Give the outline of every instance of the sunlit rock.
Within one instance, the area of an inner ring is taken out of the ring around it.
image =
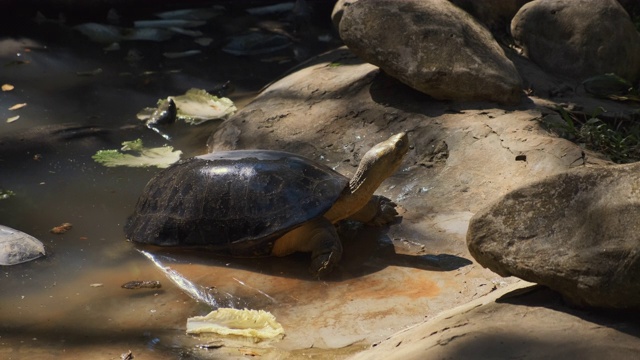
[[[521,80],[512,62],[506,56],[489,31],[470,15],[446,0],[422,1],[407,1],[381,0],[377,1],[358,1],[345,8],[340,24],[340,35],[348,47],[363,60],[378,66],[391,76],[416,89],[437,99],[490,101],[501,103],[518,103],[521,96]]]
[[[563,294],[566,299],[577,305],[610,308],[640,308],[640,163],[628,165],[583,168],[553,176],[511,192],[473,217],[470,223],[467,238],[468,246],[471,253],[480,264],[503,276],[516,276],[525,280],[545,285]]]

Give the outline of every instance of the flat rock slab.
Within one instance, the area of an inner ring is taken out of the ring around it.
[[[553,176],[511,192],[484,210],[477,213],[470,222],[467,239],[470,252],[480,264],[503,276],[516,276],[526,280],[545,285],[561,293],[570,301],[578,305],[612,308],[640,308],[640,162],[628,165],[585,167]]]
[[[640,350],[638,316],[586,312],[568,308],[563,305],[559,296],[549,290],[520,281],[459,307],[451,309],[426,322],[398,333],[373,347],[354,356],[349,360],[372,360],[376,359],[403,360],[438,359],[564,359],[571,358],[594,359],[620,359],[635,358]]]

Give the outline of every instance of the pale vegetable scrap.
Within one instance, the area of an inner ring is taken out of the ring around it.
[[[280,339],[284,337],[284,330],[281,324],[276,321],[275,316],[266,311],[260,310],[241,310],[229,308],[221,308],[211,312],[208,315],[192,317],[187,319],[187,334],[194,334],[213,333],[221,335],[233,335],[251,338],[258,342],[263,340]]]
[[[217,119],[225,119],[234,114],[237,109],[232,100],[228,98],[215,96],[202,89],[192,88],[182,95],[172,96],[169,97],[158,101],[157,107],[163,107],[164,103],[170,98],[174,101],[177,108],[177,119],[183,120],[187,123],[193,125],[198,125],[207,121]],[[145,121],[149,119],[157,108],[147,108],[139,112],[137,116],[140,120]]]
[[[14,86],[10,84],[3,84],[1,88],[3,92],[4,91],[10,91],[14,89]]]
[[[134,167],[142,167],[155,166],[159,168],[165,168],[178,161],[182,152],[179,150],[175,150],[170,146],[164,146],[152,148],[145,148],[142,143],[141,138],[133,141],[127,141],[123,142],[121,151],[115,150],[100,150],[91,157],[95,161],[107,167],[125,166]],[[123,153],[124,151],[132,153]]]

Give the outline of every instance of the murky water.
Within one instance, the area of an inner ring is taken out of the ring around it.
[[[449,281],[437,275],[443,271],[455,271],[468,263],[454,257],[397,255],[389,236],[368,230],[354,231],[353,241],[345,244],[344,260],[336,274],[322,282],[307,273],[308,255],[295,255],[280,259],[229,259],[196,252],[137,247],[125,241],[122,228],[146,182],[159,170],[152,168],[104,168],[90,158],[99,149],[118,149],[122,141],[140,138],[149,146],[161,146],[168,141],[140,125],[135,113],[169,95],[178,95],[192,87],[212,89],[230,79],[237,88],[230,96],[240,107],[252,98],[260,88],[297,64],[291,48],[257,57],[238,57],[220,52],[219,47],[203,48],[200,56],[171,60],[160,55],[168,49],[192,48],[191,40],[180,35],[167,42],[122,42],[120,51],[104,52],[104,44],[93,43],[68,27],[57,24],[36,25],[29,19],[15,19],[0,38],[0,82],[15,85],[15,90],[0,93],[0,188],[11,190],[16,195],[0,202],[0,223],[33,235],[45,243],[48,256],[29,263],[0,268],[0,359],[94,358],[114,359],[131,349],[136,358],[170,359],[181,358],[241,358],[257,354],[275,357],[320,356],[317,349],[338,349],[325,357],[341,357],[422,318],[416,316],[430,307],[444,307],[435,300]],[[263,309],[273,312],[286,329],[287,337],[268,353],[252,347],[210,350],[194,347],[211,340],[184,335],[186,317],[207,314],[214,306]],[[212,123],[195,127],[178,125],[172,129],[172,145],[188,156],[204,153],[206,139],[217,124]],[[161,289],[125,290],[120,285],[132,280],[160,280]],[[65,234],[51,234],[50,229],[68,221],[74,227]],[[336,44],[330,43],[307,49],[311,55]],[[79,76],[77,72],[102,70],[94,76]],[[28,103],[24,108],[13,111],[7,109],[17,103]],[[143,58],[131,62],[128,51],[134,51]],[[19,120],[7,124],[6,119],[20,114]],[[330,33],[328,22],[319,33]],[[216,31],[217,27],[203,27],[203,31]]]

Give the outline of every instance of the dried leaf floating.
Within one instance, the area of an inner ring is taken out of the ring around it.
[[[8,118],[6,122],[9,123],[11,123],[18,120],[21,117],[18,115],[16,116],[15,116]]]
[[[70,230],[72,228],[72,224],[70,223],[64,223],[59,226],[57,226],[51,229],[50,232],[54,234],[63,234]]]
[[[17,110],[26,106],[28,104],[26,103],[19,103],[21,104],[16,104],[12,106],[9,108],[7,109],[12,111],[14,110]]]

